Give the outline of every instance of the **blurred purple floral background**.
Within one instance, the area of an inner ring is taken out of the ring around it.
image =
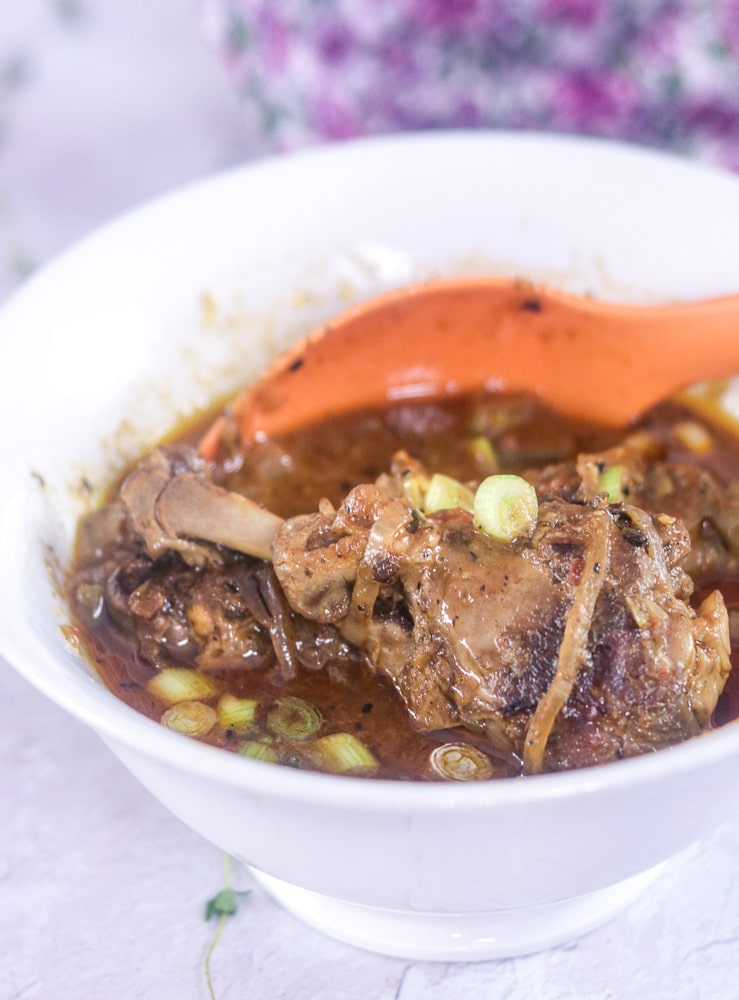
[[[362,135],[450,127],[534,129],[612,137],[677,152],[739,171],[739,0],[278,0],[148,0],[145,5],[116,0],[28,0],[0,6],[0,300],[52,255],[110,217],[179,184],[267,153]]]
[[[529,128],[613,137],[686,152],[739,170],[739,0],[493,0],[280,0],[204,0],[203,16],[206,33],[225,61],[246,113],[271,145],[278,148],[374,133],[455,126]]]

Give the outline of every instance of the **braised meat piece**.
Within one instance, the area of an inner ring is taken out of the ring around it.
[[[721,596],[714,592],[695,613],[687,603],[693,585],[678,564],[690,547],[686,529],[671,517],[653,518],[637,508],[553,499],[543,501],[532,538],[512,544],[498,542],[474,527],[471,516],[459,510],[429,516],[421,521],[407,502],[368,485],[354,488],[339,509],[287,520],[272,546],[275,571],[292,608],[302,616],[334,624],[351,642],[364,648],[376,668],[393,678],[417,727],[431,731],[461,724],[484,732],[494,746],[521,756],[526,772],[574,767],[641,753],[694,735],[706,725],[730,669],[727,616]]]
[[[322,670],[343,659],[354,660],[359,655],[335,629],[294,615],[267,559],[280,518],[238,494],[212,484],[204,462],[191,448],[178,446],[161,447],[145,457],[126,478],[114,500],[83,520],[78,539],[77,570],[69,585],[78,610],[88,622],[99,616],[103,607],[122,634],[136,639],[136,657],[132,666],[137,679],[146,680],[155,671],[174,664],[193,664],[204,672],[240,671],[275,666],[282,681],[295,676],[300,667]]]
[[[571,460],[525,472],[526,478],[534,484],[540,496],[557,495],[574,500],[591,500],[601,493],[604,475],[608,469],[615,473],[619,492],[624,500],[642,509],[677,517],[689,532],[690,544],[681,557],[681,566],[693,577],[719,574],[725,570],[739,548],[739,488],[736,484],[727,491],[707,470],[694,463],[666,461],[663,447],[654,436],[643,430],[626,438],[625,443],[594,454],[581,454]]]

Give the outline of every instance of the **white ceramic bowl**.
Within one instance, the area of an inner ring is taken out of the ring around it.
[[[735,724],[665,752],[578,772],[472,785],[417,785],[325,776],[255,762],[189,741],[138,715],[107,692],[64,636],[67,612],[58,587],[78,515],[96,501],[109,478],[181,417],[250,378],[276,349],[349,301],[425,274],[491,271],[516,273],[608,297],[651,300],[739,291],[739,180],[680,161],[611,144],[523,135],[452,133],[359,142],[257,164],[176,193],[110,226],[68,253],[27,284],[0,317],[0,425],[5,428],[0,503],[0,652],[41,690],[89,725],[156,796],[195,830],[248,864],[258,880],[289,909],[333,936],[389,954],[430,959],[475,959],[521,954],[570,938],[608,918],[646,885],[663,862],[717,824],[736,805],[739,729]]]

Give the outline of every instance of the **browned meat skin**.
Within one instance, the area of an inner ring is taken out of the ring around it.
[[[369,485],[353,489],[340,509],[288,520],[278,533],[273,550],[275,571],[294,611],[312,619],[332,622],[354,643],[364,647],[378,670],[392,677],[418,727],[430,731],[463,724],[486,729],[524,759],[529,771],[579,766],[636,754],[692,736],[706,725],[729,670],[728,620],[720,595],[714,593],[695,614],[686,602],[693,585],[677,564],[690,547],[686,529],[670,518],[654,519],[637,508],[552,499],[541,502],[539,522],[529,542],[502,544],[474,528],[471,517],[459,511],[433,515],[420,522],[410,505]],[[577,604],[590,550],[608,551],[607,565],[593,565],[590,576],[599,580],[591,608]],[[563,698],[550,719],[530,729],[556,678]],[[566,664],[557,665],[572,613],[585,613],[587,620],[575,629]]]

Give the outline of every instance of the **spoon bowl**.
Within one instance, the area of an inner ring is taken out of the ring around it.
[[[371,299],[319,327],[280,356],[258,382],[242,393],[202,439],[201,450],[206,457],[214,456],[228,420],[236,420],[242,441],[283,433],[346,412],[411,398],[437,398],[487,389],[533,393],[560,412],[573,417],[618,427],[627,425],[660,400],[693,383],[739,372],[739,295],[685,303],[650,306],[619,304],[573,295],[520,280],[486,277],[443,279],[411,285]]]

